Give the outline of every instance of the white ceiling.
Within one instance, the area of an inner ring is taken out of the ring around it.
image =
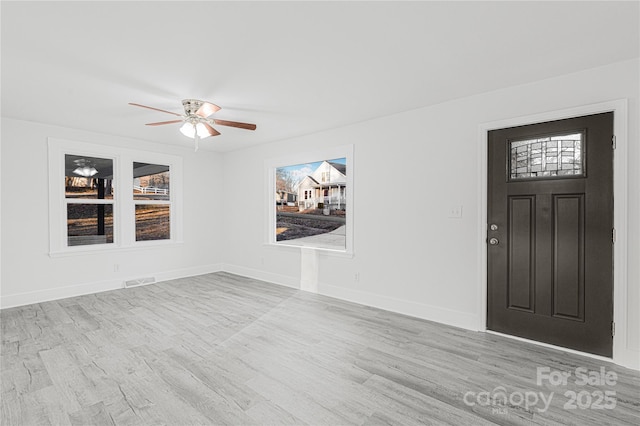
[[[189,146],[193,143],[178,132],[179,124],[152,128],[143,124],[177,117],[126,105],[134,102],[182,113],[181,99],[194,98],[210,101],[223,107],[214,117],[257,124],[256,132],[217,126],[222,135],[200,142],[203,149],[227,151],[329,129],[466,96],[639,57],[638,2],[589,1],[585,2],[196,2],[1,2],[2,116],[170,144]]]

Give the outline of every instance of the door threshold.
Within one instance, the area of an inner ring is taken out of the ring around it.
[[[490,330],[485,330],[486,333],[507,338],[540,346],[572,354],[586,357],[601,361],[609,362],[615,364],[612,357],[610,358],[598,355],[567,348],[554,345],[542,342],[502,333]]]

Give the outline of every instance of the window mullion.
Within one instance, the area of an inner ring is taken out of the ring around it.
[[[65,198],[66,203],[69,204],[115,204],[115,200],[113,199],[89,199],[69,198]]]
[[[170,205],[173,203],[169,200],[133,200],[134,204],[139,205]]]
[[[132,189],[133,175],[132,166],[133,162],[132,158],[123,156],[118,167],[120,177],[118,195],[120,203],[120,210],[119,233],[121,243],[125,246],[131,246],[135,241],[135,228],[134,224],[135,218],[135,205],[133,201]]]

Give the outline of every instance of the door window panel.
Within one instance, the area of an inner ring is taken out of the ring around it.
[[[539,178],[553,178],[577,176],[584,176],[584,160],[583,155],[584,133],[566,134],[525,140],[509,141],[510,165],[510,180],[532,179]]]

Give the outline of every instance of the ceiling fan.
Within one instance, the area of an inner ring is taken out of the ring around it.
[[[214,113],[222,109],[218,106],[209,102],[193,99],[184,99],[182,102],[184,109],[184,114],[177,113],[135,103],[129,103],[129,105],[145,108],[178,116],[181,119],[157,122],[147,123],[148,126],[156,126],[177,123],[184,123],[180,129],[181,133],[195,140],[195,150],[198,151],[198,144],[199,140],[210,136],[216,136],[221,134],[216,129],[211,126],[216,125],[228,126],[250,130],[255,130],[257,125],[253,124],[239,122],[215,119],[209,117]]]

